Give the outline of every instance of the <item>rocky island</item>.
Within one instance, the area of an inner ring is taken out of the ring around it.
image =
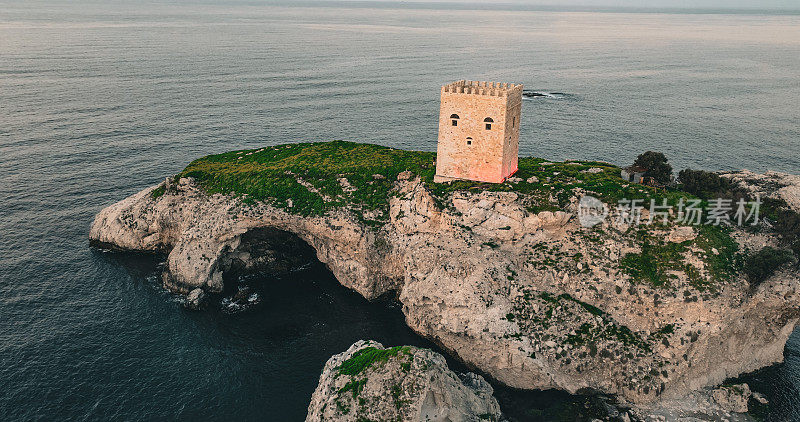
[[[171,290],[199,297],[223,291],[226,273],[260,270],[283,271],[298,257],[311,253],[329,268],[341,284],[370,299],[388,295],[400,302],[408,326],[492,381],[521,389],[559,389],[571,392],[602,392],[636,405],[651,406],[688,396],[691,392],[783,360],[784,345],[800,317],[797,267],[788,242],[774,227],[683,225],[671,214],[650,224],[630,224],[618,217],[617,201],[624,198],[673,203],[696,196],[676,190],[655,189],[621,180],[619,167],[603,162],[570,161],[558,163],[536,158],[520,158],[516,176],[500,184],[459,181],[434,184],[435,154],[339,141],[284,145],[208,156],[192,162],[184,171],[101,211],[90,229],[93,244],[119,249],[167,253],[163,284]],[[788,175],[736,172],[722,178],[741,190],[773,199],[769,216],[797,215],[798,179]],[[575,218],[582,196],[591,195],[609,206],[610,216],[600,223],[587,228]],[[747,271],[751,262],[768,262],[764,271]],[[319,387],[341,388],[324,374]]]
[[[493,389],[481,376],[470,373],[460,376],[449,370],[443,356],[429,350],[406,346],[396,346],[388,349],[375,342],[359,341],[344,352],[334,356],[326,363],[318,386],[312,397],[306,421],[440,421],[444,422],[499,421],[502,417],[498,403],[492,395]]]

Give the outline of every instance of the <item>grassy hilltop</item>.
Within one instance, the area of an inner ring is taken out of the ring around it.
[[[389,221],[389,201],[399,174],[406,171],[418,176],[441,207],[447,207],[449,194],[456,191],[502,191],[519,193],[519,203],[530,212],[565,210],[576,195],[576,189],[603,200],[613,209],[619,199],[644,199],[643,206],[647,209],[650,198],[659,203],[665,199],[674,207],[680,199],[696,199],[693,194],[677,190],[657,189],[621,180],[619,167],[605,162],[587,161],[549,162],[541,158],[523,157],[519,159],[519,169],[512,179],[501,184],[461,181],[443,184],[433,182],[436,154],[432,152],[400,150],[378,145],[339,141],[289,144],[210,155],[194,161],[175,177],[192,177],[210,194],[219,193],[237,196],[249,204],[263,202],[302,216],[323,215],[334,209],[347,208],[367,226],[379,228]],[[669,271],[684,271],[699,290],[713,289],[717,282],[729,280],[744,268],[766,269],[759,276],[748,275],[752,282],[763,279],[791,257],[791,252],[766,250],[747,257],[748,251],[740,251],[732,237],[730,228],[710,225],[698,225],[698,236],[694,241],[677,244],[665,241],[661,225],[644,225],[630,228],[625,235],[642,248],[640,253],[629,253],[620,260],[620,266],[635,280],[659,287],[671,285]],[[702,250],[709,276],[700,276],[682,259],[689,249]],[[800,230],[800,215],[782,210],[789,215],[770,218],[782,227],[792,222],[794,230],[780,229],[791,242]],[[602,234],[596,228],[583,230],[601,242]],[[164,194],[166,188],[162,184],[151,193],[154,198]],[[764,210],[765,215],[775,214],[781,207],[767,206]],[[700,195],[705,206],[711,196]],[[794,246],[800,250],[800,240]]]
[[[531,196],[528,206],[532,211],[561,209],[570,201],[573,189],[579,187],[612,204],[621,198],[668,198],[674,202],[681,194],[669,193],[623,181],[619,176],[619,168],[609,163],[577,161],[551,163],[539,158],[525,157],[519,159],[519,170],[516,175],[522,182],[496,184],[462,181],[445,184],[433,183],[436,153],[430,152],[401,150],[377,145],[340,141],[280,145],[253,150],[236,151],[204,157],[193,161],[178,177],[195,177],[208,192],[239,195],[250,201],[265,201],[300,215],[320,215],[331,209],[347,206],[374,213],[376,222],[387,222],[388,199],[398,174],[408,170],[420,177],[434,196],[441,199],[454,190],[514,191]],[[593,168],[594,173],[585,171]]]
[[[446,184],[434,183],[435,153],[401,150],[377,145],[340,141],[290,144],[212,155],[193,161],[177,177],[194,177],[208,193],[231,194],[242,198],[246,203],[265,202],[303,216],[322,215],[330,210],[345,207],[353,211],[365,224],[378,227],[389,221],[389,200],[399,173],[406,171],[418,175],[431,193],[445,207],[447,194],[456,191],[506,191],[520,194],[520,200],[530,212],[564,210],[574,196],[573,190],[578,188],[605,201],[613,208],[620,198],[645,199],[667,200],[672,204],[691,195],[678,191],[666,191],[628,182],[619,177],[620,168],[609,163],[590,161],[549,162],[541,158],[521,157],[515,180],[499,184],[459,181]],[[641,254],[627,254],[620,263],[634,279],[657,286],[669,285],[668,270],[684,270],[682,255],[688,247],[698,247],[706,251],[713,280],[697,278],[696,285],[703,288],[717,280],[728,280],[738,268],[737,247],[729,235],[729,229],[712,226],[701,226],[697,240],[691,244],[672,244],[651,233],[652,226],[642,226],[634,236],[643,245]],[[152,194],[163,195],[163,187]]]

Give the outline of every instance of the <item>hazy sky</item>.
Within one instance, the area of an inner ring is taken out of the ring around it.
[[[743,8],[766,9],[800,9],[800,0],[484,0],[478,2],[484,4],[513,4],[537,6],[582,6],[605,7],[633,7],[640,8],[644,7],[667,8]],[[410,2],[472,2],[469,0],[410,0]],[[381,1],[397,1],[395,0],[377,0]]]

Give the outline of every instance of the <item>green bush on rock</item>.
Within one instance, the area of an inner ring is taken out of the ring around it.
[[[343,362],[338,368],[338,374],[343,375],[349,375],[353,376],[359,374],[367,368],[374,364],[384,362],[399,355],[410,355],[411,349],[407,346],[399,346],[386,349],[380,349],[373,347],[367,347],[357,351],[347,360]]]
[[[770,277],[784,264],[795,261],[791,251],[777,249],[770,247],[765,247],[758,252],[753,254],[748,257],[745,263],[744,269],[749,281],[751,288],[755,289],[764,281]]]

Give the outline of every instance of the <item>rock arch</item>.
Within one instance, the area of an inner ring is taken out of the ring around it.
[[[223,252],[220,258],[220,268],[226,276],[239,276],[253,274],[262,274],[281,277],[289,274],[301,268],[318,261],[316,255],[316,250],[294,233],[271,226],[259,226],[251,229],[240,235],[235,247]]]

